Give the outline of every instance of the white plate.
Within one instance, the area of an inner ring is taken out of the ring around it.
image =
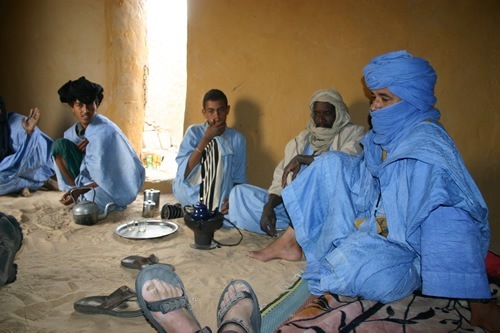
[[[169,221],[153,220],[146,220],[147,225],[145,231],[139,231],[137,226],[131,230],[128,227],[129,222],[118,226],[115,230],[115,234],[125,238],[136,239],[149,239],[162,237],[171,234],[175,232],[178,228],[177,224]]]

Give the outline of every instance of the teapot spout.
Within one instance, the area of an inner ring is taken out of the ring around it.
[[[109,208],[115,205],[115,203],[111,202],[110,202],[106,204],[105,208],[104,213],[99,215],[98,220],[101,220],[106,218],[109,212]]]

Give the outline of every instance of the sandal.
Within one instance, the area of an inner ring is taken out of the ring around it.
[[[140,270],[147,266],[159,263],[159,259],[153,254],[152,254],[148,257],[139,256],[135,255],[129,256],[121,260],[121,265],[127,268]],[[167,264],[165,264],[171,267],[171,269],[175,271],[175,270],[174,266]]]
[[[178,275],[172,270],[170,266],[162,264],[154,264],[156,265],[151,265],[141,270],[137,277],[135,286],[136,286],[138,302],[144,314],[150,323],[161,333],[166,333],[165,329],[156,321],[151,312],[160,312],[164,314],[173,311],[184,308],[194,320],[198,327],[201,327],[198,322],[193,312],[183,284]],[[142,294],[142,288],[146,282],[151,280],[155,279],[166,282],[181,289],[183,294],[181,296],[164,299],[157,301],[149,302],[145,300]],[[208,327],[199,330],[198,332],[211,332]]]
[[[239,326],[244,329],[248,333],[260,333],[261,327],[261,315],[257,297],[249,284],[243,280],[235,280],[228,284],[222,293],[218,303],[217,314],[218,333],[227,324],[231,323]],[[238,318],[224,318],[228,311],[239,301],[246,298],[250,298],[253,302],[253,308],[250,320],[251,327],[248,327],[247,324]],[[248,291],[241,291],[234,295],[224,307],[221,306],[224,296],[228,291],[229,287],[233,286],[235,283],[239,283],[243,284],[247,287]]]
[[[120,317],[135,317],[142,316],[142,312],[138,305],[136,297],[136,292],[132,289],[126,286],[122,286],[109,295],[107,296],[93,296],[82,298],[74,303],[74,307],[75,311],[86,314],[105,314]]]

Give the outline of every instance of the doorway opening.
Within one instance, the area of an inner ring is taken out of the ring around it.
[[[146,166],[146,180],[151,182],[170,181],[175,177],[177,167],[175,160],[183,134],[187,76],[186,69],[187,47],[187,0],[166,1],[162,0],[147,0],[145,4],[146,10],[146,28],[147,34],[146,41],[148,49],[148,65],[144,68],[145,82],[145,117],[142,153],[144,165]]]

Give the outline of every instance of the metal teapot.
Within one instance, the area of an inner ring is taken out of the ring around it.
[[[78,187],[70,190],[70,195],[73,200],[75,204],[73,208],[73,216],[75,224],[85,225],[89,226],[94,225],[100,220],[106,218],[108,214],[108,210],[110,206],[114,205],[113,201],[109,203],[105,206],[105,212],[101,215],[99,215],[99,208],[95,202],[96,190],[92,187]],[[89,201],[85,199],[79,202],[77,200],[73,194],[75,190],[90,189],[94,191],[94,195],[92,201]]]

